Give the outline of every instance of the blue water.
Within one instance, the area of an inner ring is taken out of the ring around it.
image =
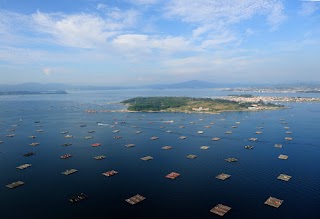
[[[5,141],[0,147],[0,202],[1,218],[33,218],[129,218],[220,218],[210,212],[211,208],[220,203],[232,207],[231,211],[226,214],[225,218],[320,218],[320,214],[317,208],[320,201],[320,176],[319,172],[320,144],[319,126],[320,120],[320,103],[288,103],[289,109],[274,111],[248,112],[228,112],[214,115],[204,114],[162,113],[105,113],[87,114],[84,109],[124,109],[118,102],[134,96],[190,96],[201,97],[226,95],[225,93],[212,90],[194,90],[156,91],[134,90],[132,91],[113,91],[73,92],[67,95],[0,96],[0,140]],[[270,196],[284,200],[283,204],[277,209],[264,205],[265,200]],[[133,207],[123,200],[137,194],[144,195],[147,199]],[[82,192],[88,195],[89,199],[72,205],[67,198]],[[4,186],[18,180],[24,181],[25,185],[15,189],[9,189]],[[278,181],[277,176],[282,173],[292,175],[290,182]],[[178,172],[182,175],[175,180],[166,179],[165,175],[173,171]],[[111,177],[104,177],[101,173],[112,169],[119,171],[118,175]],[[223,172],[228,174],[232,177],[222,182],[214,177]],[[60,173],[69,168],[79,169],[77,173],[67,176]],[[284,126],[289,126],[293,140],[289,142],[283,139],[288,136],[285,132]],[[25,170],[19,170],[14,167],[28,162],[33,166]],[[66,140],[60,131],[68,130],[75,138]],[[223,160],[229,157],[234,157],[239,160],[235,163],[228,163]],[[154,156],[153,160],[145,162],[139,159],[147,155]],[[92,157],[105,154],[106,159],[97,161]],[[9,129],[15,129],[13,138],[6,137]],[[74,156],[63,161],[60,156],[69,153]],[[281,160],[277,158],[281,154],[289,155],[289,160]],[[255,146],[254,150],[246,150],[242,147],[248,144]],[[186,159],[187,154],[197,154],[197,159]],[[36,156],[24,157],[24,153],[34,151]],[[90,145],[96,142],[102,143],[101,147],[94,148]],[[34,147],[28,146],[32,142],[39,142],[40,146]],[[172,150],[161,150],[164,145],[172,146]],[[70,141],[73,146],[65,147],[60,145]],[[247,141],[252,137],[258,137],[258,142]],[[125,144],[136,144],[134,148],[126,148]],[[211,146],[208,150],[200,150],[203,145]],[[262,135],[254,134],[262,126]],[[158,141],[149,140],[153,136],[159,136]],[[84,136],[93,135],[93,139],[85,140]],[[210,141],[214,137],[220,137],[221,141]],[[275,148],[273,144],[282,144],[283,148]],[[178,139],[181,135],[188,136],[185,140]],[[289,124],[281,124],[280,119],[284,119]],[[37,139],[27,139],[31,135],[36,135]],[[225,131],[232,131],[232,135],[226,135]],[[98,126],[97,121],[108,125]],[[116,129],[121,131],[118,133],[111,132]],[[163,124],[172,119],[173,123]],[[96,130],[90,135],[88,130]],[[204,134],[196,134],[201,129]],[[122,139],[114,139],[119,134]],[[43,128],[41,133],[35,131]],[[186,128],[179,128],[182,124]],[[208,124],[212,128],[205,128]],[[235,124],[239,128],[232,128]],[[142,133],[136,134],[139,129]]]

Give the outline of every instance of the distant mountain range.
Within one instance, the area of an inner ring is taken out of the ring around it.
[[[63,94],[67,90],[113,90],[136,89],[197,89],[220,88],[250,87],[261,88],[278,88],[301,87],[309,88],[311,89],[320,88],[320,83],[315,82],[305,83],[301,83],[289,84],[291,83],[283,84],[257,84],[225,83],[216,83],[204,81],[196,80],[187,81],[178,83],[159,84],[155,84],[139,86],[79,86],[54,83],[43,84],[39,83],[27,83],[12,85],[0,85],[0,94],[17,94],[25,92],[26,94],[31,93],[31,94],[40,93],[50,94],[53,93],[59,93]]]

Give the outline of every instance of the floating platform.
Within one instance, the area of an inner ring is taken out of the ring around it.
[[[114,170],[110,170],[112,171],[108,171],[101,174],[105,176],[107,177],[110,177],[115,175],[119,173],[118,172]]]
[[[225,161],[230,162],[235,162],[239,161],[235,158],[228,158],[226,159],[225,160]]]
[[[138,194],[136,195],[131,197],[127,199],[125,199],[125,201],[132,205],[134,205],[146,199],[145,197]]]
[[[70,154],[66,154],[59,157],[62,159],[67,159],[72,157],[72,155]]]
[[[293,177],[285,174],[280,174],[277,178],[277,179],[285,181],[288,181]]]
[[[16,168],[21,170],[26,169],[32,166],[31,164],[25,164],[21,165],[17,167]]]
[[[184,136],[180,136],[179,139],[186,139],[188,137]]]
[[[35,153],[34,152],[30,152],[23,155],[23,156],[27,157],[35,155]]]
[[[99,156],[95,156],[94,159],[97,160],[102,160],[106,158],[105,156],[101,155]]]
[[[73,203],[76,203],[89,198],[88,197],[88,196],[83,193],[78,194],[80,195],[73,196],[69,198],[69,201]]]
[[[284,201],[270,196],[270,197],[263,203],[272,207],[279,208],[283,202]]]
[[[74,169],[69,169],[63,172],[61,172],[62,174],[67,175],[68,175],[78,172],[78,170]]]
[[[216,137],[211,139],[213,141],[219,141],[221,139]]]
[[[290,141],[292,141],[294,139],[290,137],[285,137],[285,140]]]
[[[41,143],[36,142],[34,142],[28,145],[32,146],[37,146]]]
[[[249,138],[249,141],[254,141],[254,142],[258,140],[258,138]]]
[[[71,143],[66,143],[62,144],[62,146],[71,146],[73,144]]]
[[[288,158],[288,156],[287,155],[283,155],[281,154],[277,157],[280,159],[287,160]]]
[[[215,177],[216,179],[225,180],[231,177],[231,175],[223,173],[220,174]]]
[[[97,147],[101,146],[101,143],[94,143],[90,145],[93,147]]]
[[[153,159],[153,157],[151,156],[148,156],[140,158],[141,160],[148,161]]]
[[[211,147],[207,146],[201,146],[200,149],[205,150],[209,149]]]
[[[156,136],[153,136],[149,139],[154,140],[156,140],[160,138]]]
[[[172,172],[170,173],[164,177],[171,179],[175,179],[180,176],[180,174],[175,172]]]
[[[15,182],[14,182],[10,184],[6,185],[6,187],[11,189],[21,186],[25,184],[23,181],[17,181]]]
[[[254,148],[254,146],[247,145],[243,147],[246,149],[249,149],[250,150]]]
[[[126,144],[125,147],[130,148],[131,147],[135,147],[135,144]]]
[[[225,205],[219,204],[217,205],[209,211],[220,216],[224,216],[227,212],[231,210],[231,207]]]
[[[172,146],[163,146],[162,148],[163,150],[167,150],[172,149]]]
[[[189,159],[195,159],[197,156],[193,154],[192,154],[185,156]]]
[[[275,144],[274,147],[278,148],[282,148],[282,144]]]

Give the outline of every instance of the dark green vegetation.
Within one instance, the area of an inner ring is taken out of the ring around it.
[[[202,98],[180,97],[137,97],[120,102],[128,105],[128,111],[156,111],[179,112],[212,112],[227,111],[248,110],[248,107],[252,107],[253,103],[239,103],[239,102],[221,99]],[[260,109],[264,109],[279,108],[279,105],[270,104],[266,104],[261,101],[258,103],[254,103]]]

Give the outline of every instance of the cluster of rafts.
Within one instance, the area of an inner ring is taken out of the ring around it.
[[[209,211],[218,215],[223,216],[229,211],[231,210],[231,207],[222,204],[218,204]],[[276,208],[280,207],[283,202],[283,200],[274,197],[270,197],[263,203]],[[138,194],[124,200],[129,204],[134,205],[146,199],[147,198],[143,196]],[[75,203],[79,202],[88,198],[87,194],[81,193],[71,197],[69,199],[70,202]],[[25,184],[25,182],[19,180],[6,185],[6,187],[12,189],[16,188]],[[171,172],[164,177],[169,179],[174,180],[180,176],[180,173],[175,172]],[[225,173],[221,173],[214,178],[218,179],[223,181],[228,179],[232,176]],[[102,173],[105,177],[110,177],[114,176],[118,174],[118,172],[114,170],[110,170]],[[280,174],[277,179],[288,182],[292,177],[286,174]],[[65,175],[70,175],[79,171],[72,168],[73,169],[67,169],[61,173]],[[32,167],[32,164],[23,164],[15,168],[22,170]],[[231,163],[236,162],[239,160],[233,157],[229,158],[226,158],[225,161]],[[73,138],[73,136],[68,134],[68,131],[63,131],[59,133],[66,135],[63,138]],[[146,156],[141,158],[141,160],[146,161],[153,160],[153,156]],[[61,155],[61,159],[67,159],[73,156],[70,154]],[[93,157],[97,160],[101,160],[107,158],[103,155]],[[287,155],[280,154],[278,158],[284,160],[288,159]],[[12,134],[8,134],[7,137],[13,137],[16,135],[11,133],[16,130],[14,129],[7,130]],[[33,151],[28,153],[24,154],[25,158],[36,154]],[[191,159],[195,159],[197,156],[193,154],[190,154],[185,157]],[[292,134],[289,127],[285,125],[286,134]],[[94,143],[90,145],[93,147],[98,147],[102,145],[101,143]],[[167,145],[162,147],[163,150],[168,150],[173,148]],[[243,148],[251,150],[255,146],[247,145]],[[126,144],[125,147],[129,148],[131,147],[135,147],[135,144]],[[28,145],[32,146],[37,146],[41,143],[35,142]],[[209,149],[209,146],[201,146],[200,149],[205,150]],[[218,141],[222,138],[215,137],[210,140],[214,141]],[[275,144],[274,147],[277,148],[282,148],[282,144]],[[249,138],[249,140],[254,142],[258,140],[258,138]],[[156,136],[153,136],[149,139],[156,140],[160,138]],[[290,141],[294,138],[291,137],[285,137],[285,140]],[[73,145],[70,143],[65,143],[61,146],[68,146]],[[255,134],[261,135],[263,131],[256,131]],[[228,135],[232,134],[232,131],[227,131],[224,133]],[[28,139],[35,139],[37,136],[29,136]],[[91,139],[93,136],[85,136],[84,139]],[[280,119],[282,124],[288,124],[282,119]],[[198,131],[197,134],[203,134],[205,131]],[[180,136],[179,139],[186,139],[186,136]],[[118,139],[123,138],[120,136],[116,136],[113,138]],[[120,130],[115,130],[112,132],[116,133],[120,132]],[[88,133],[94,133],[94,130],[89,130]],[[136,131],[136,134],[140,134],[142,131]],[[36,132],[41,132],[44,130],[40,129]],[[263,129],[263,127],[258,127],[259,130]],[[82,125],[79,127],[86,127],[86,125]],[[184,126],[179,126],[179,128],[184,128]],[[210,126],[205,126],[205,128],[210,128]],[[237,126],[232,126],[232,128],[237,128]],[[4,143],[4,141],[0,141],[0,144]],[[40,123],[38,120],[34,123]],[[240,124],[240,122],[236,122],[236,124]],[[170,129],[167,133],[171,133]],[[42,125],[37,125],[40,127]]]

